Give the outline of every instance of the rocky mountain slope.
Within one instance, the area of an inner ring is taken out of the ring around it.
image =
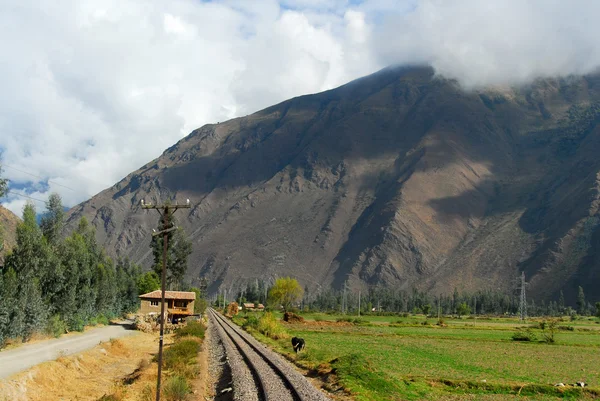
[[[582,285],[588,295],[600,296],[600,126],[600,75],[540,80],[522,88],[494,88],[466,93],[454,82],[435,75],[429,67],[387,69],[327,92],[295,98],[242,118],[201,127],[125,179],[69,211],[70,225],[84,215],[96,226],[99,241],[114,253],[148,265],[152,262],[149,247],[151,229],[157,226],[158,214],[141,210],[140,201],[191,200],[193,208],[176,216],[194,243],[189,278],[207,277],[212,289],[231,288],[256,278],[270,279],[282,275],[293,275],[310,288],[340,286],[346,279],[353,286],[383,285],[448,293],[454,289],[514,289],[520,270],[525,270],[533,297],[551,299],[563,288],[567,299],[573,299],[578,285]]]
[[[11,249],[15,245],[16,241],[16,228],[20,221],[18,217],[9,210],[1,206],[0,207],[0,237],[3,241],[3,245],[0,241],[0,265],[2,265],[4,256],[7,250]]]

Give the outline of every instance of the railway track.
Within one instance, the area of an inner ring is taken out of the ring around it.
[[[270,350],[236,325],[229,321],[212,309],[208,309],[209,316],[216,328],[225,349],[232,374],[234,399],[241,401],[322,401],[330,399],[317,389],[303,376],[277,354]]]

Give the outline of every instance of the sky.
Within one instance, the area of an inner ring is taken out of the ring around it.
[[[426,64],[433,66],[438,74],[458,80],[467,90],[488,85],[520,85],[539,77],[595,72],[600,64],[600,25],[595,20],[600,13],[599,0],[215,0],[0,0],[0,120],[0,160],[3,167],[2,176],[10,180],[11,193],[0,202],[19,216],[27,198],[15,194],[30,195],[41,213],[49,193],[58,192],[68,208],[84,201],[160,155],[168,147],[202,125],[243,116],[295,96],[327,90],[391,65]]]

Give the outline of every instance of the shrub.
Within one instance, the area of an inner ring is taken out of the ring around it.
[[[63,334],[67,332],[67,326],[65,322],[57,315],[53,315],[47,322],[46,333],[56,338],[60,337]]]
[[[558,330],[567,331],[573,331],[576,329],[572,326],[568,326],[563,325],[559,326],[558,325]]]
[[[163,393],[166,401],[181,401],[185,400],[190,392],[190,388],[187,381],[184,377],[178,376],[173,376],[167,380],[164,386]]]
[[[121,401],[122,399],[122,398],[114,394],[108,395],[104,395],[97,401]]]
[[[75,315],[74,315],[68,320],[68,324],[67,325],[69,330],[82,332],[84,331],[85,323],[84,319],[79,315],[77,314]]]
[[[196,341],[192,339],[187,340],[183,340],[175,343],[165,350],[163,356],[164,368],[180,372],[185,372],[188,370],[186,366],[195,364],[197,355],[200,350],[200,344]]]
[[[537,337],[535,333],[531,328],[528,328],[524,329],[520,329],[513,333],[512,338],[513,341],[525,341],[529,342],[538,340],[537,339]]]
[[[254,315],[250,315],[242,325],[242,328],[246,330],[249,328],[256,330],[258,330],[259,319]]]
[[[109,318],[102,314],[101,314],[97,316],[96,319],[97,324],[108,325],[110,324]]]
[[[259,319],[257,328],[259,332],[270,338],[275,339],[287,338],[287,334],[285,330],[279,323],[272,313],[267,312]]]
[[[226,308],[225,316],[231,317],[236,316],[239,312],[239,307],[237,303],[238,302],[231,302]]]
[[[543,336],[545,343],[554,343],[555,341],[555,334],[558,329],[558,321],[555,319],[551,319],[546,322],[545,320],[544,323]]]
[[[187,336],[191,336],[200,338],[204,338],[205,332],[205,327],[199,322],[190,321],[183,327],[176,330],[175,335],[179,338]]]

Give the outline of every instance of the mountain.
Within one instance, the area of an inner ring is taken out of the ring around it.
[[[553,299],[563,289],[567,300],[574,300],[578,285],[590,296],[600,297],[600,127],[600,75],[542,79],[522,87],[497,87],[465,92],[456,82],[437,75],[429,67],[389,68],[330,91],[294,98],[245,117],[203,126],[118,183],[69,211],[70,226],[84,215],[96,226],[98,240],[115,254],[149,265],[152,257],[149,247],[151,229],[157,226],[158,214],[141,210],[140,201],[191,200],[193,209],[178,211],[177,219],[193,241],[189,278],[207,277],[212,289],[231,288],[254,279],[292,275],[310,288],[340,286],[347,279],[354,288],[381,285],[404,289],[417,288],[438,293],[459,290],[491,289],[512,290],[521,271],[525,271],[530,295],[539,299]]]
[[[9,210],[1,206],[0,207],[0,236],[3,240],[3,247],[0,251],[0,266],[2,265],[4,256],[7,250],[10,250],[16,243],[16,228],[20,221],[18,217]],[[2,245],[1,241],[0,245]]]

